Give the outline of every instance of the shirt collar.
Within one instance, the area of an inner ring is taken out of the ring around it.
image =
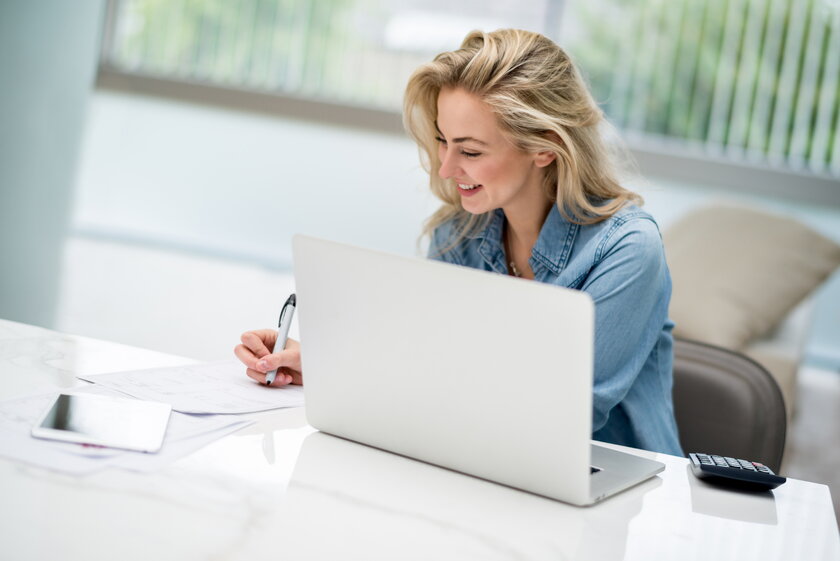
[[[531,266],[536,275],[539,266],[544,266],[555,274],[559,274],[565,267],[570,255],[575,238],[579,230],[579,225],[570,222],[563,217],[559,210],[558,206],[554,203],[542,227],[537,241],[532,251],[531,260]],[[495,209],[486,227],[476,232],[466,235],[471,239],[480,240],[478,251],[489,265],[499,273],[507,274],[507,266],[505,262],[504,245],[502,238],[505,222],[505,217],[502,209]]]
[[[489,266],[495,271],[502,274],[508,274],[502,237],[504,231],[505,217],[502,209],[495,209],[490,216],[489,221],[486,227],[482,229],[467,235],[468,238],[479,241],[478,252]]]
[[[568,221],[561,213],[557,204],[553,204],[551,209],[544,223],[537,241],[532,251],[531,261],[535,260],[550,269],[553,273],[558,274],[564,269],[571,254],[571,250],[580,227],[579,225]]]

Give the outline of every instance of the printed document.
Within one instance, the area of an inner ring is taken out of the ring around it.
[[[177,412],[199,414],[241,414],[290,407],[298,407],[304,405],[304,395],[302,386],[266,387],[245,376],[245,367],[238,361],[217,362],[83,376],[79,378],[141,399],[169,403]]]

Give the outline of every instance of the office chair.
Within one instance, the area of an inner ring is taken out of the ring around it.
[[[787,426],[785,406],[778,384],[762,366],[742,354],[716,346],[689,340],[674,338],[674,383],[673,394],[675,415],[684,452],[702,452],[761,462],[778,473],[783,455]]]

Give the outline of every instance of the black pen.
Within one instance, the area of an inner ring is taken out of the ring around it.
[[[285,349],[292,320],[296,305],[296,297],[294,293],[289,296],[282,309],[278,323],[277,337],[274,346],[272,350],[272,354]],[[277,373],[277,368],[266,374],[266,385],[271,385],[275,380]]]

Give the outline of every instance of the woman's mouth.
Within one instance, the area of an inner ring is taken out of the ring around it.
[[[463,196],[472,196],[479,192],[483,187],[483,185],[477,184],[466,184],[458,183],[457,185],[459,193]]]

